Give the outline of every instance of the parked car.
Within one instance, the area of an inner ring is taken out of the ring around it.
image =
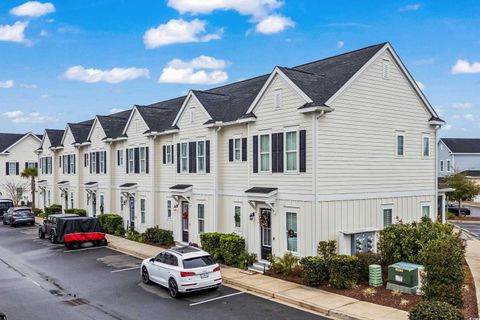
[[[56,243],[57,241],[56,237],[57,231],[56,233],[57,223],[60,218],[64,218],[77,217],[79,216],[76,214],[52,214],[42,221],[44,222],[39,227],[38,234],[40,239],[44,239],[47,235],[52,243]]]
[[[148,284],[154,282],[169,289],[170,295],[174,298],[178,297],[180,293],[209,289],[218,289],[222,283],[222,278],[219,265],[213,259],[210,254],[200,249],[190,246],[183,246],[179,247],[173,247],[160,253],[155,257],[143,261],[141,267],[141,276],[143,283]]]
[[[0,218],[3,218],[3,216],[7,211],[10,208],[14,206],[13,201],[10,199],[0,198]]]
[[[448,204],[448,211],[453,213],[458,216],[458,215],[463,216],[470,215],[471,213],[469,208],[463,207],[460,209],[458,205],[454,204]]]
[[[27,207],[12,207],[7,210],[7,211],[3,216],[3,224],[6,225],[8,224],[12,227],[16,225],[23,224],[35,225],[35,218],[31,208]]]

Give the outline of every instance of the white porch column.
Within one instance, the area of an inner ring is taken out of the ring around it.
[[[444,225],[446,222],[446,209],[445,211],[446,205],[446,196],[444,192],[441,196],[441,221]]]

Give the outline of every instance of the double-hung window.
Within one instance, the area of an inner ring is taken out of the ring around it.
[[[188,172],[188,143],[181,143],[181,172],[184,173]]]
[[[8,165],[8,174],[11,175],[16,175],[16,162],[9,162]]]
[[[297,237],[297,213],[293,212],[286,212],[286,217],[287,239],[287,249],[288,251],[297,252],[298,250]]]
[[[140,173],[145,173],[146,171],[146,148],[144,147],[140,147],[139,149],[139,153],[140,169]]]
[[[27,168],[35,168],[35,162],[28,162],[27,164]]]
[[[205,172],[205,141],[198,141],[197,144],[197,172]]]
[[[234,214],[235,228],[240,228],[241,226],[241,207],[239,206],[235,206],[234,209]]]
[[[396,156],[402,157],[403,155],[404,157],[405,152],[404,148],[405,148],[404,144],[405,142],[405,138],[404,133],[400,132],[397,132],[396,137]]]
[[[203,233],[205,230],[205,222],[204,217],[205,211],[204,213],[205,207],[204,209],[204,204],[198,204],[197,208],[198,212],[198,233]]]
[[[270,146],[270,135],[268,134],[263,134],[265,135],[260,135],[260,171],[262,172],[266,172],[270,171],[270,151],[271,153]]]
[[[289,131],[291,132],[286,132],[285,137],[285,147],[286,167],[286,171],[289,172],[294,172],[298,170],[298,144],[297,131]]]
[[[235,138],[234,141],[234,161],[241,161],[241,138]]]
[[[172,202],[171,200],[167,200],[167,218],[170,219],[171,219],[172,213]]]
[[[451,172],[451,160],[447,160],[446,164],[447,168],[446,167],[447,171],[447,172]]]
[[[430,217],[430,204],[423,204],[421,205],[422,217]]]
[[[119,150],[118,153],[118,166],[119,166],[123,165],[124,159],[124,150]]]
[[[96,171],[96,156],[95,152],[92,152],[91,155],[91,167],[93,168],[92,172],[95,173]]]
[[[105,173],[105,153],[102,151],[100,151],[99,154],[99,173]]]
[[[393,208],[389,207],[384,207],[383,210],[383,225],[385,229],[393,223]]]
[[[141,223],[144,224],[145,224],[145,220],[146,206],[146,200],[144,199],[140,199],[140,207],[141,219]]]
[[[422,153],[423,157],[429,157],[430,153],[430,139],[429,135],[423,135],[422,138]]]
[[[166,153],[166,163],[169,164],[173,163],[172,152],[172,147],[174,146],[170,145],[166,145],[165,147]]]
[[[444,162],[442,159],[440,162],[440,172],[443,172],[444,170]]]
[[[128,172],[133,173],[134,173],[135,169],[134,148],[129,148],[128,151]]]

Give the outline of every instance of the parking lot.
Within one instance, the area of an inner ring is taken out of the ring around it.
[[[156,285],[145,285],[141,283],[139,272],[140,260],[104,247],[92,247],[69,252],[62,244],[53,245],[47,240],[38,239],[36,227],[16,227],[0,226],[0,311],[6,313],[9,320],[16,319],[146,319],[219,319],[318,319],[322,317],[264,299],[224,286],[217,291],[199,292],[172,299],[167,290]]]
[[[480,239],[480,223],[467,223],[457,222],[453,222],[453,224],[463,229],[467,230],[478,239]]]

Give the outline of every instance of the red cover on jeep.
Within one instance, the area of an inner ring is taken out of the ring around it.
[[[105,233],[99,232],[88,232],[84,233],[75,233],[65,234],[64,237],[64,243],[77,242],[99,241],[106,239],[105,238]]]

